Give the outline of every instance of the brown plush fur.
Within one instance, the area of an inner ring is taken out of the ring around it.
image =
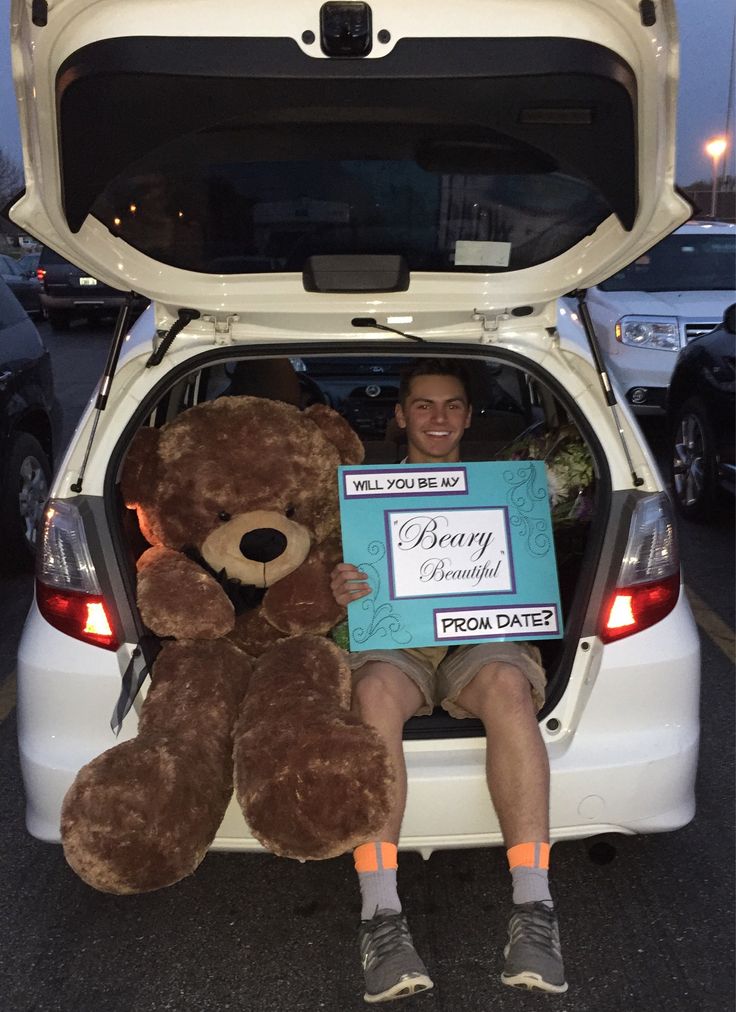
[[[157,660],[151,688],[142,708],[138,737],[111,748],[82,769],[64,799],[61,825],[66,859],[82,879],[101,891],[121,894],[145,892],[175,883],[198,867],[224,815],[233,787],[231,758],[233,729],[250,672],[250,663],[236,646],[226,641],[175,641],[165,645]]]
[[[351,676],[342,650],[322,637],[300,636],[282,641],[256,663],[235,734],[235,776],[238,801],[258,840],[279,855],[302,859],[328,858],[342,853],[369,839],[385,821],[394,774],[377,733],[350,714]]]
[[[142,709],[138,737],[111,749],[82,768],[66,797],[62,814],[62,837],[67,860],[86,882],[108,893],[142,892],[172,884],[196,869],[217,831],[233,789],[233,735],[237,795],[254,836],[275,853],[306,859],[338,855],[375,834],[385,822],[394,771],[378,736],[349,712],[351,684],[344,653],[323,635],[345,616],[330,594],[329,573],[340,555],[336,468],[339,463],[357,463],[363,458],[360,441],[338,414],[320,404],[302,412],[290,405],[252,397],[231,397],[190,408],[158,430],[142,429],[130,448],[120,483],[126,503],[137,511],[140,528],[152,546],[138,561],[138,604],[144,622],[157,635],[168,638],[154,666],[151,689]],[[260,606],[238,615],[219,580],[267,587]],[[191,559],[199,552],[207,566]]]

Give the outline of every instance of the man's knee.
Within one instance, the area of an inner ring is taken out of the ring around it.
[[[459,695],[458,701],[478,716],[482,716],[485,709],[489,708],[495,712],[509,714],[533,707],[531,684],[520,668],[510,663],[497,661],[488,663],[481,668]]]
[[[353,709],[357,710],[364,719],[370,720],[370,716],[374,714],[379,715],[383,718],[394,717],[403,723],[413,715],[421,704],[422,699],[421,692],[412,680],[398,668],[387,663],[370,662],[358,670],[353,687]]]

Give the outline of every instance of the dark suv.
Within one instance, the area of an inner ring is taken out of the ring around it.
[[[116,314],[125,297],[125,293],[109,286],[70,263],[51,249],[44,247],[41,253],[37,273],[42,286],[41,297],[42,311],[56,331],[67,329],[74,318],[85,318],[90,321]],[[147,300],[140,298],[140,311],[147,305]]]
[[[6,284],[0,280],[0,528],[3,533],[3,548],[0,554],[0,566],[5,572],[30,567],[33,560],[38,522],[46,500],[51,479],[55,437],[62,414],[55,398],[50,358],[34,325]]]

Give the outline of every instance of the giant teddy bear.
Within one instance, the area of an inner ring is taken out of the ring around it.
[[[159,429],[140,429],[127,455],[120,481],[125,504],[136,510],[140,530],[151,546],[138,559],[137,601],[143,621],[163,642],[140,715],[137,737],[114,746],[81,769],[63,802],[62,838],[68,862],[86,882],[102,891],[121,894],[149,891],[178,881],[198,867],[217,831],[234,789],[253,836],[274,853],[306,860],[334,856],[375,835],[385,820],[394,772],[379,737],[350,713],[350,675],[344,653],[326,635],[345,616],[330,594],[329,573],[340,554],[336,466],[362,460],[361,442],[337,413],[320,404],[301,412],[291,405],[255,397],[225,397],[188,409]]]

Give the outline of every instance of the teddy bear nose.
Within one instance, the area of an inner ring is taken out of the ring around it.
[[[240,542],[240,551],[244,557],[260,563],[267,563],[281,556],[287,547],[287,539],[283,533],[273,528],[257,528],[244,534]]]

